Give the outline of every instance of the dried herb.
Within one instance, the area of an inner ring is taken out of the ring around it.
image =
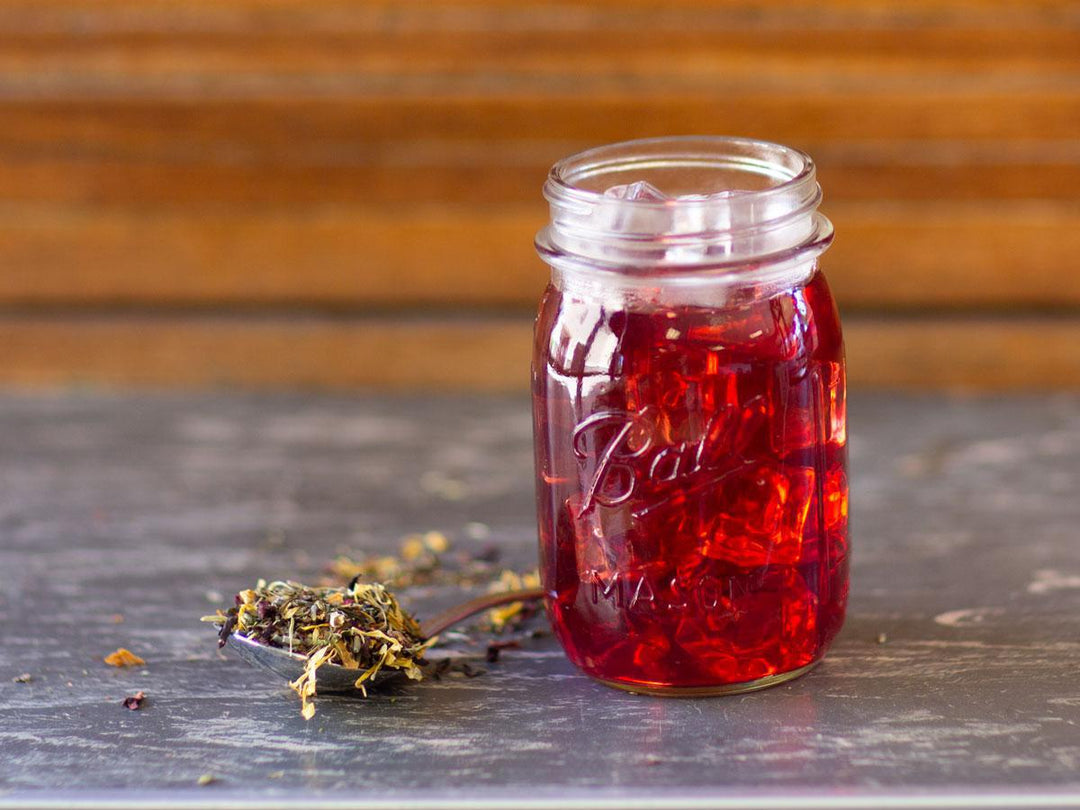
[[[23,673],[11,679],[13,683],[29,683],[33,681],[33,676],[29,673]]]
[[[122,705],[126,708],[133,711],[141,709],[145,700],[146,696],[143,691],[138,691],[135,695],[127,697],[122,701]]]
[[[103,659],[105,663],[111,666],[120,667],[142,666],[146,663],[142,658],[124,648],[118,648],[116,651],[108,655]]]
[[[210,785],[218,781],[217,777],[212,774],[207,773],[199,776],[195,783],[201,787]]]
[[[508,629],[518,629],[526,621],[536,615],[540,608],[537,603],[514,602],[487,612],[487,619],[490,629],[498,633],[503,632]],[[489,587],[490,592],[502,592],[526,588],[534,588],[540,585],[539,575],[536,571],[520,574],[507,570],[502,572],[498,580]]]
[[[382,585],[354,581],[346,588],[324,587],[313,588],[289,581],[267,582],[260,580],[255,589],[243,591],[236,596],[235,606],[202,619],[218,625],[225,637],[228,630],[260,643],[303,655],[307,660],[304,673],[290,685],[301,697],[303,717],[310,719],[316,711],[311,699],[316,693],[317,671],[323,665],[334,664],[357,671],[356,687],[366,696],[366,685],[383,670],[400,671],[412,680],[422,680],[421,665],[425,651],[435,642],[435,638],[426,639],[415,619],[401,608],[396,598]]]
[[[454,550],[445,535],[435,531],[407,536],[401,541],[399,554],[355,559],[348,556],[339,556],[329,566],[330,576],[324,582],[327,586],[358,581],[380,582],[396,590],[425,585],[446,585],[464,588],[487,587],[492,592],[539,586],[538,572],[517,573],[497,566],[502,552],[498,547],[490,546],[475,554]],[[487,614],[486,629],[498,632],[519,628],[539,611],[536,606],[518,602],[492,610]]]
[[[486,670],[478,668],[475,668],[465,661],[458,661],[448,658],[444,658],[435,663],[432,668],[431,673],[434,680],[441,681],[444,676],[455,674],[460,674],[470,679],[485,674]]]
[[[338,557],[329,565],[329,571],[337,582],[358,579],[365,581],[380,582],[392,588],[399,589],[419,585],[443,584],[470,585],[478,578],[482,581],[491,577],[492,569],[491,564],[481,561],[474,561],[466,555],[449,555],[450,543],[442,532],[432,531],[425,533],[406,536],[401,542],[398,555],[385,555],[357,560],[344,555]]]
[[[485,656],[485,660],[489,663],[493,663],[497,662],[503,649],[516,648],[520,648],[520,643],[514,639],[507,641],[494,641],[488,644]]]

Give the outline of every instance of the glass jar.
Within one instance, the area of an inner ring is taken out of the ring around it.
[[[798,676],[818,662],[842,625],[848,589],[848,549],[844,355],[837,310],[817,260],[833,239],[830,222],[816,210],[822,196],[809,155],[779,145],[745,139],[696,137],[634,141],[586,151],[555,164],[544,187],[552,222],[537,236],[537,248],[553,272],[537,317],[532,375],[542,576],[552,625],[570,660],[586,673],[612,686],[658,694],[724,694],[758,689]]]

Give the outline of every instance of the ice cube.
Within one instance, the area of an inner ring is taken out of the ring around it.
[[[730,479],[706,498],[705,504],[711,517],[707,524],[702,552],[705,556],[745,567],[765,566],[772,564],[794,565],[799,563],[802,555],[803,532],[814,490],[814,469],[806,467],[787,467],[762,464]]]
[[[842,466],[838,466],[826,473],[824,492],[824,514],[825,526],[830,532],[835,531],[846,533],[848,518],[848,486],[845,472]]]
[[[643,179],[629,184],[623,184],[610,187],[604,193],[605,198],[633,201],[646,201],[663,202],[671,199],[661,191]]]
[[[640,180],[632,183],[610,187],[604,192],[603,199],[595,208],[592,216],[595,224],[599,229],[615,232],[660,236],[670,231],[673,213],[671,207],[666,205],[638,205],[634,203],[665,203],[671,199],[646,181]]]

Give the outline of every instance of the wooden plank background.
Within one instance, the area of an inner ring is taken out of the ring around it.
[[[0,384],[203,385],[524,389],[531,317],[547,274],[530,243],[547,214],[539,189],[552,161],[602,142],[664,134],[721,133],[767,138],[799,146],[815,155],[838,237],[825,265],[844,312],[853,383],[901,387],[1056,388],[1080,386],[1080,3],[1031,0],[818,0],[735,2],[622,0],[447,0],[310,3],[306,0],[15,0],[0,7]]]

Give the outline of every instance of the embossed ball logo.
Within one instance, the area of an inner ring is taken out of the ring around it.
[[[633,517],[640,517],[666,505],[674,494],[693,495],[723,483],[728,477],[754,465],[754,460],[744,455],[756,433],[767,425],[766,402],[764,396],[756,396],[741,405],[727,404],[711,415],[697,436],[680,442],[668,442],[658,420],[659,410],[650,404],[638,411],[602,410],[588,416],[577,425],[572,434],[572,448],[587,482],[578,517],[597,507],[613,507],[629,504]]]

